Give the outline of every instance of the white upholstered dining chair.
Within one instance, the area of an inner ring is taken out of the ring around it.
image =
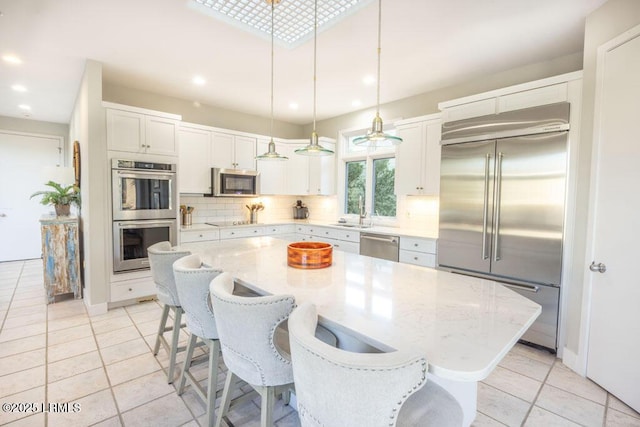
[[[169,362],[167,376],[168,382],[173,384],[177,353],[186,349],[178,345],[183,312],[177,291],[173,271],[173,263],[177,260],[190,254],[190,251],[181,251],[171,247],[171,242],[163,241],[147,247],[152,278],[155,284],[158,300],[164,304],[153,352],[157,356],[161,343],[169,355]],[[173,311],[173,325],[167,325],[170,311]],[[172,332],[170,344],[164,336],[165,332]]]
[[[273,406],[278,395],[283,395],[287,400],[289,390],[293,385],[293,377],[288,351],[288,334],[280,326],[288,317],[294,307],[294,297],[290,295],[260,296],[243,296],[234,294],[234,279],[229,273],[223,273],[216,277],[210,284],[210,295],[217,322],[223,357],[228,370],[225,386],[217,416],[216,427],[221,426],[223,419],[229,411],[232,396],[239,380],[246,381],[261,397],[261,427],[272,426]]]
[[[174,263],[173,268],[178,292],[185,314],[186,328],[190,334],[186,350],[186,354],[177,394],[181,396],[188,382],[206,405],[207,425],[212,426],[215,420],[214,416],[220,357],[220,344],[218,335],[216,319],[210,305],[209,292],[209,283],[222,271],[202,264],[200,257],[195,254],[180,259]],[[208,347],[208,377],[206,389],[201,386],[198,380],[191,372],[194,351],[199,341]]]
[[[463,419],[462,407],[446,390],[426,378],[428,364],[424,357],[403,351],[384,353],[354,353],[327,345],[313,336],[317,323],[316,307],[307,303],[295,308],[289,319],[289,332],[298,411],[302,427],[318,426],[333,427],[382,427],[405,426],[436,427],[461,426]]]

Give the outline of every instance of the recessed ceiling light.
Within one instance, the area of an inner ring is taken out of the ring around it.
[[[206,84],[206,80],[201,76],[194,76],[192,80],[193,84],[201,86],[205,84]]]
[[[367,85],[371,85],[375,83],[376,82],[376,78],[372,75],[365,75],[362,80],[363,84]]]
[[[28,105],[22,104],[18,106],[18,108],[24,111],[30,111],[31,109],[32,108]]]
[[[27,90],[28,89],[24,86],[19,84],[15,84],[10,87],[15,91],[20,92],[26,92]]]
[[[298,103],[294,102],[292,102],[289,104],[289,108],[295,110],[297,110],[299,107]]]
[[[18,57],[17,56],[8,54],[9,55],[5,55],[1,58],[6,62],[12,64],[21,64],[22,62],[22,60]]]
[[[352,106],[355,107],[360,107],[362,104],[362,102],[358,99],[352,101]]]

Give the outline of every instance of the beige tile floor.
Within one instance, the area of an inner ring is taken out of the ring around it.
[[[79,411],[41,412],[0,412],[0,425],[19,426],[198,426],[204,423],[204,405],[193,391],[187,390],[182,397],[177,396],[174,387],[167,384],[165,374],[167,358],[163,349],[156,358],[151,351],[161,311],[160,303],[153,301],[111,310],[105,316],[89,317],[81,300],[68,300],[49,305],[44,304],[41,260],[0,263],[0,403],[72,402],[78,405]],[[518,344],[486,380],[479,384],[478,413],[474,426],[640,426],[640,415],[592,382],[573,373],[552,355]],[[259,426],[259,400],[249,401],[230,415],[235,426]],[[279,404],[274,418],[278,427],[299,426],[296,412],[287,406]],[[206,379],[206,363],[196,367],[198,378]]]

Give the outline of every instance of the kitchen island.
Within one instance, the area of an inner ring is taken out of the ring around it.
[[[407,349],[426,356],[429,366],[429,378],[447,388],[461,403],[465,412],[465,425],[470,425],[476,415],[477,382],[486,378],[542,311],[540,306],[493,281],[383,260],[340,251],[333,251],[333,265],[327,268],[314,270],[295,269],[287,266],[287,242],[270,236],[214,242],[187,243],[180,246],[200,255],[205,263],[231,273],[242,284],[261,294],[293,294],[298,304],[309,301],[317,306],[320,323],[335,332],[339,338],[347,336],[379,350]]]

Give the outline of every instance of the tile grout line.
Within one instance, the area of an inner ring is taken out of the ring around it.
[[[521,425],[523,426],[529,417],[533,408],[534,408],[537,401],[553,369],[557,362],[557,358],[554,359],[550,367],[535,396],[531,403],[529,408],[525,416]],[[560,415],[553,413],[556,415]]]

